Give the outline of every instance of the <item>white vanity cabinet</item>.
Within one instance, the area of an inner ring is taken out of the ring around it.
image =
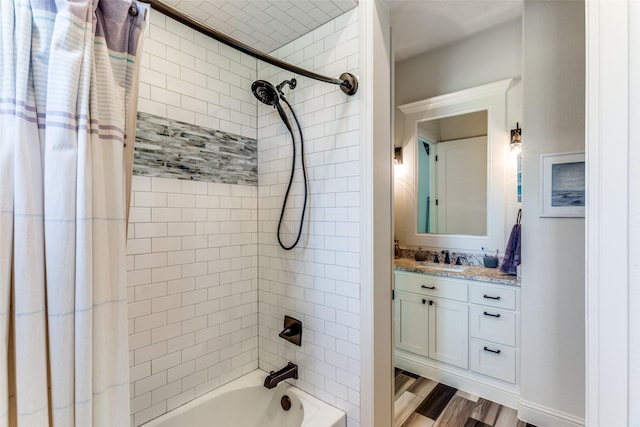
[[[415,294],[401,291],[397,291],[395,297],[396,320],[395,325],[395,347],[436,360],[464,368],[468,368],[468,332],[467,328],[468,318],[468,308],[466,304],[433,297],[422,294]]]
[[[474,285],[470,293],[470,308],[471,312],[470,325],[471,370],[510,383],[516,383],[517,333],[516,290],[503,287],[484,285]]]
[[[395,344],[396,366],[504,404],[513,404],[517,399],[518,392],[519,328],[519,290],[516,286],[495,284],[477,281],[402,271],[395,271]]]

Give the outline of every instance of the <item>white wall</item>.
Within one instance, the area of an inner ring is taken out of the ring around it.
[[[640,19],[640,4],[632,0],[613,2],[585,2],[587,34],[587,87],[586,91],[588,204],[586,213],[587,255],[586,311],[587,329],[587,350],[586,421],[589,426],[613,425],[620,426],[640,426],[640,318],[638,314],[640,306],[639,267],[640,251],[640,205],[639,201],[640,175],[636,166],[640,158],[640,142],[638,130],[640,108],[640,34],[637,27],[632,24]]]
[[[395,102],[396,106],[508,78],[520,77],[522,56],[521,36],[522,30],[521,21],[517,19],[481,32],[461,41],[409,59],[396,64],[395,74]],[[396,146],[401,145],[404,131],[404,121],[401,113],[396,109],[395,138]],[[513,110],[509,108],[514,117],[514,121],[519,119],[521,104],[519,98],[513,98]],[[517,95],[518,87],[514,87],[510,92],[509,100]]]
[[[128,247],[128,286],[132,425],[139,425],[258,367],[257,262],[257,187],[134,176]],[[151,29],[146,35],[142,65],[139,104],[139,111],[255,138],[256,102],[249,89],[256,74],[256,61],[151,10]]]
[[[522,310],[522,356],[521,417],[530,423],[547,426],[576,425],[584,416],[585,380],[584,291],[585,245],[584,218],[540,218],[540,154],[584,150],[585,145],[585,82],[584,3],[579,1],[563,2],[525,1],[523,32],[524,65],[523,70],[523,161]]]
[[[393,302],[389,297],[393,279],[393,258],[392,254],[393,218],[392,199],[393,195],[392,168],[393,151],[391,114],[393,110],[393,95],[391,85],[393,78],[390,20],[390,11],[385,0],[365,1],[359,3],[361,71],[360,76],[361,92],[360,96],[361,124],[360,164],[361,236],[361,347],[361,416],[360,425],[371,427],[387,427],[393,424],[394,409],[393,328]]]
[[[404,116],[396,106],[508,78],[519,78],[522,72],[522,25],[520,20],[514,20],[484,31],[454,44],[414,57],[396,64],[395,73],[395,103],[394,146],[406,146],[405,123]],[[414,178],[405,172],[406,167],[396,167],[394,169],[394,204],[395,220],[394,229],[401,235],[406,235],[408,225],[398,219],[407,217],[403,210],[409,205],[406,201],[411,196],[408,192],[413,186],[407,183]],[[505,165],[505,186],[506,190],[504,212],[506,220],[504,234],[507,240],[512,225],[515,221],[518,207],[515,176],[516,168],[515,155],[511,155]],[[524,127],[522,116],[522,83],[518,82],[507,92],[507,109],[506,126],[510,129],[515,128],[518,121]],[[406,246],[404,242],[400,241],[401,248]]]
[[[300,376],[296,386],[348,413],[348,427],[360,426],[360,178],[360,150],[359,95],[349,97],[335,86],[302,77],[298,81],[298,87],[286,93],[301,122],[305,139],[305,153],[309,176],[310,204],[299,248],[286,252],[279,247],[276,238],[276,228],[289,176],[291,157],[291,143],[289,133],[273,108],[262,105],[258,108],[259,204],[259,257],[260,367],[268,371],[282,368],[289,361],[299,364]],[[357,75],[359,64],[359,24],[357,8],[326,24],[276,51],[273,55],[288,62],[328,76],[338,76],[346,70]],[[302,347],[298,347],[278,337],[286,314],[301,320],[303,325]],[[287,229],[296,231],[302,197],[301,172],[296,177]],[[258,76],[275,84],[295,76],[272,66],[259,64]],[[288,234],[283,238],[289,245],[295,236]]]
[[[628,328],[630,332],[629,337],[629,425],[635,425],[640,424],[640,286],[640,265],[637,261],[640,257],[640,182],[640,172],[637,167],[630,168],[629,166],[629,213],[628,238],[630,243],[629,248],[629,260],[636,260],[629,262],[629,281],[627,285],[630,304],[629,309],[630,316]],[[628,163],[623,154],[619,156],[617,162],[623,162],[627,165],[638,165],[640,160],[640,30],[637,25],[629,25],[629,54],[630,58],[629,73],[629,119],[630,117]],[[629,22],[638,22],[640,18],[640,5],[636,2],[629,2],[630,6],[628,10]],[[606,283],[600,283],[603,288]]]

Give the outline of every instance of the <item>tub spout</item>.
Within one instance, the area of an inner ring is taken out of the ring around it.
[[[298,379],[298,366],[288,361],[288,365],[278,371],[271,371],[269,375],[265,379],[264,386],[269,389],[273,388],[280,382],[289,378]]]

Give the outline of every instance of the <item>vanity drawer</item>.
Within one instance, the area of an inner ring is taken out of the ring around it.
[[[470,287],[469,298],[471,303],[484,305],[499,308],[514,310],[516,309],[516,290],[504,287],[480,285],[474,285]]]
[[[511,383],[516,383],[516,353],[515,349],[496,344],[474,339],[470,341],[470,366],[472,371],[494,378]]]
[[[395,273],[395,286],[396,290],[410,292],[430,296],[466,302],[467,300],[467,284],[463,282],[454,279],[446,278],[424,274],[402,273]]]
[[[475,306],[470,306],[470,334],[472,337],[510,346],[515,346],[516,342],[516,321],[514,312],[492,308]]]

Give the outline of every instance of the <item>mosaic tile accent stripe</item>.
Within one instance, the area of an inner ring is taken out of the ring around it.
[[[198,181],[257,186],[257,140],[177,121],[154,115],[138,112],[133,174],[135,175]]]

